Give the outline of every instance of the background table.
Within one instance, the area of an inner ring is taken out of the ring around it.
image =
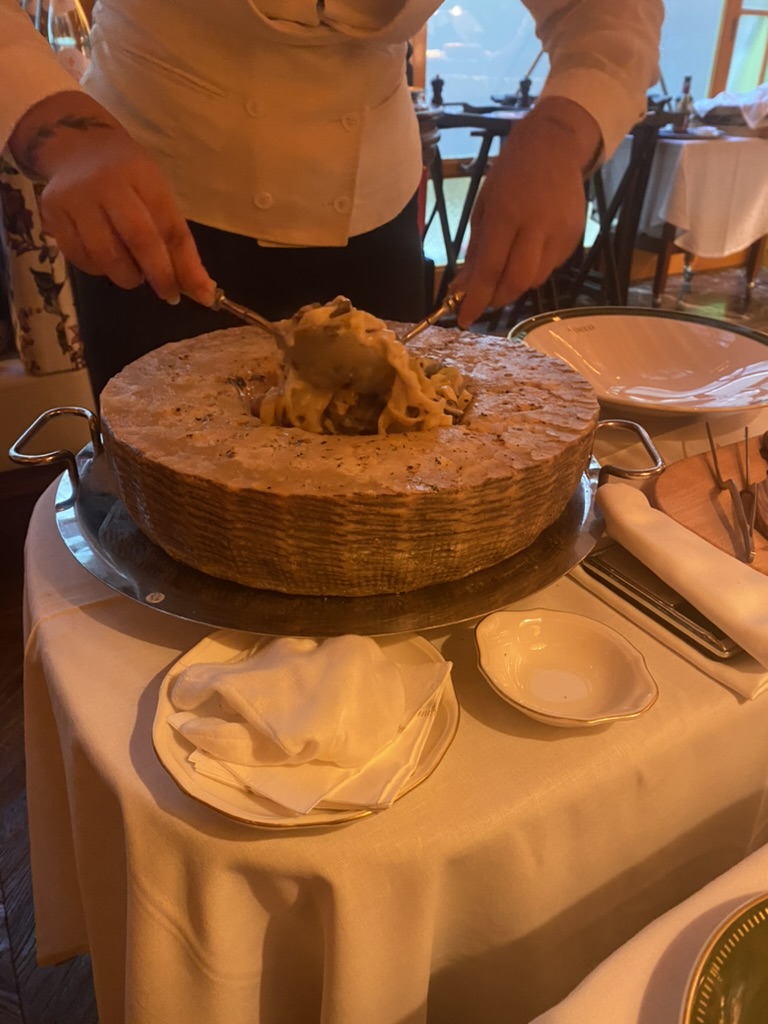
[[[78,565],[56,534],[50,489],[36,507],[27,541],[25,715],[29,805],[38,956],[44,964],[90,949],[101,1024],[250,1023],[405,1024],[479,1021],[522,1024],[563,997],[593,968],[645,925],[768,841],[768,774],[765,767],[768,698],[743,701],[567,577],[523,603],[577,610],[613,624],[641,649],[661,689],[658,703],[640,718],[590,730],[558,730],[526,718],[495,696],[478,671],[471,625],[428,635],[451,661],[462,716],[456,739],[432,777],[388,810],[334,829],[273,833],[238,824],[184,795],[166,773],[152,749],[151,729],[160,680],[175,659],[209,632],[205,627],[166,616],[109,590]],[[654,433],[668,459],[707,446],[702,423],[660,423]],[[730,418],[718,422],[721,441],[738,439],[743,421]],[[750,417],[755,430],[768,427],[768,413]]]
[[[768,140],[742,137],[667,139],[661,132],[657,143],[638,228],[638,238],[657,239],[660,260],[654,288],[654,299],[657,304],[664,287],[670,253],[675,249],[701,257],[720,258],[748,249],[768,234]],[[602,171],[607,194],[615,189],[628,165],[631,142],[626,138]],[[747,274],[753,278],[758,268],[755,264]]]

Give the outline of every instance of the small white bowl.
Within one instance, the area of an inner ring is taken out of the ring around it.
[[[578,614],[537,608],[526,610],[496,612],[483,619],[475,629],[480,669],[494,690],[503,698],[528,716],[547,724],[563,727],[586,727],[637,716],[648,710],[658,698],[658,687],[649,672],[642,654],[615,630],[595,620]]]

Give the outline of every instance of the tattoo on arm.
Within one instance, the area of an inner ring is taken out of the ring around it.
[[[83,132],[93,128],[114,129],[113,125],[92,115],[65,115],[50,124],[44,124],[39,127],[28,141],[23,152],[16,161],[22,171],[31,178],[40,180],[42,176],[37,166],[37,157],[42,146],[62,129],[69,129]]]

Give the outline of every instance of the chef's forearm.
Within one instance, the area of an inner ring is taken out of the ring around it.
[[[629,129],[643,118],[647,109],[647,91],[658,79],[659,40],[665,9],[661,0],[557,0],[523,0],[536,20],[537,32],[550,61],[550,72],[539,99],[551,97],[569,98],[591,114],[600,126],[604,156],[609,158]]]
[[[83,92],[74,90],[55,94],[40,101],[21,117],[9,139],[10,152],[23,172],[35,180],[48,180],[58,163],[85,141],[98,141],[95,134],[108,132],[123,131],[122,127],[99,103]]]
[[[526,117],[527,129],[536,131],[537,135],[549,137],[553,154],[567,150],[575,158],[585,178],[589,175],[599,161],[603,143],[601,129],[595,118],[579,104],[567,98],[554,96],[542,99]]]

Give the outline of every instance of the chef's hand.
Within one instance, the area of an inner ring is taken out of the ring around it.
[[[40,202],[43,230],[55,237],[62,253],[75,266],[92,275],[105,275],[122,288],[134,288],[146,280],[160,298],[175,304],[183,293],[207,305],[213,301],[215,285],[202,265],[193,239],[168,180],[153,159],[100,104],[82,92],[58,92],[32,107],[18,122],[9,142],[11,152],[23,171],[44,184]]]
[[[485,180],[471,216],[471,233],[464,264],[452,283],[452,290],[465,293],[458,315],[459,326],[468,327],[488,308],[509,305],[529,289],[543,284],[552,272],[570,256],[583,236],[586,213],[584,179],[596,161],[601,142],[600,128],[590,114],[570,99],[555,97],[542,99],[527,116],[513,126]]]

